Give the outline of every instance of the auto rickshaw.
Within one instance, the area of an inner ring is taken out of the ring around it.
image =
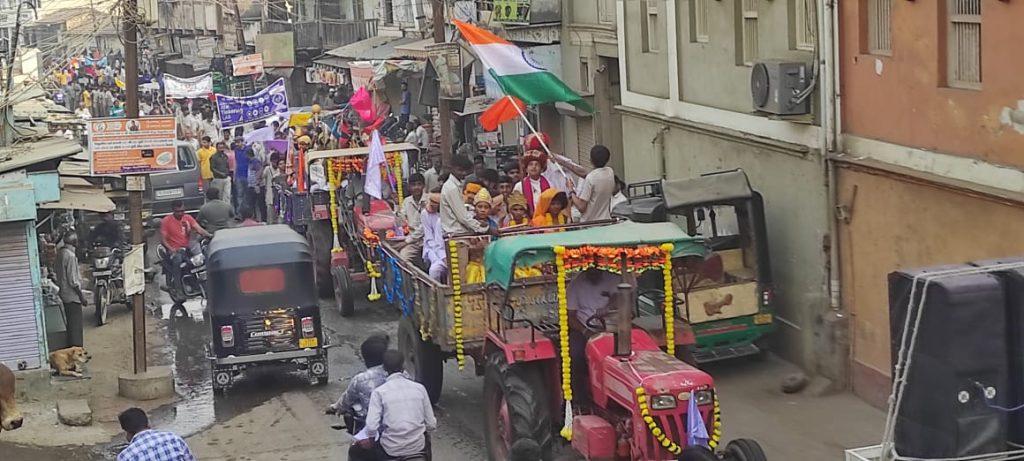
[[[208,308],[212,330],[212,341],[209,350],[214,392],[222,393],[246,369],[265,365],[290,366],[306,372],[311,382],[320,385],[326,384],[328,377],[327,343],[323,330],[314,277],[313,255],[305,238],[284,224],[219,230],[210,245],[207,265],[208,275]]]

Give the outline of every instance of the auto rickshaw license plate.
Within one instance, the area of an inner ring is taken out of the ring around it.
[[[758,325],[771,324],[773,319],[772,314],[768,313],[762,314],[756,314],[753,319],[754,324]]]
[[[299,338],[299,348],[312,348],[318,346],[318,338]]]

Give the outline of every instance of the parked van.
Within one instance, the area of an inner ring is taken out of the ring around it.
[[[187,213],[196,213],[203,204],[205,199],[203,193],[198,157],[196,151],[188,142],[176,142],[179,170],[175,172],[149,174],[149,182],[146,192],[147,209],[149,216],[156,217],[172,214],[172,203],[177,200],[183,200]]]

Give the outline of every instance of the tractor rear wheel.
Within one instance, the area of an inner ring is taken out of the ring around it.
[[[437,345],[423,340],[414,322],[408,317],[402,317],[399,322],[398,345],[399,351],[404,355],[406,372],[425,387],[432,404],[436,404],[440,399],[443,382],[443,353]]]
[[[329,220],[311,221],[307,227],[307,239],[310,243],[312,248],[315,265],[315,278],[319,293],[320,298],[329,298],[333,293],[333,283],[330,264],[331,254],[331,250],[333,246],[333,237],[331,225]]]
[[[730,461],[768,461],[762,447],[756,441],[749,439],[737,439],[728,443],[725,450],[726,459]]]
[[[331,271],[334,290],[334,297],[340,313],[344,318],[353,315],[355,307],[353,289],[353,284],[347,268],[338,266],[331,268]]]
[[[509,365],[503,352],[497,351],[488,356],[484,372],[485,438],[489,461],[504,461],[508,459],[510,447],[515,441],[526,438],[533,439],[541,447],[542,459],[548,460],[552,459],[553,441],[552,424],[547,394],[544,389],[541,372],[536,365],[525,363]]]

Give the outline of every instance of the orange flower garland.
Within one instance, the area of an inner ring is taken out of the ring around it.
[[[652,269],[661,268],[664,262],[664,253],[660,248],[653,246],[646,246],[631,248],[585,246],[565,249],[563,256],[566,272],[576,272],[594,268],[614,273],[621,273],[621,256],[624,251],[626,255],[627,271],[635,273],[641,273]]]

